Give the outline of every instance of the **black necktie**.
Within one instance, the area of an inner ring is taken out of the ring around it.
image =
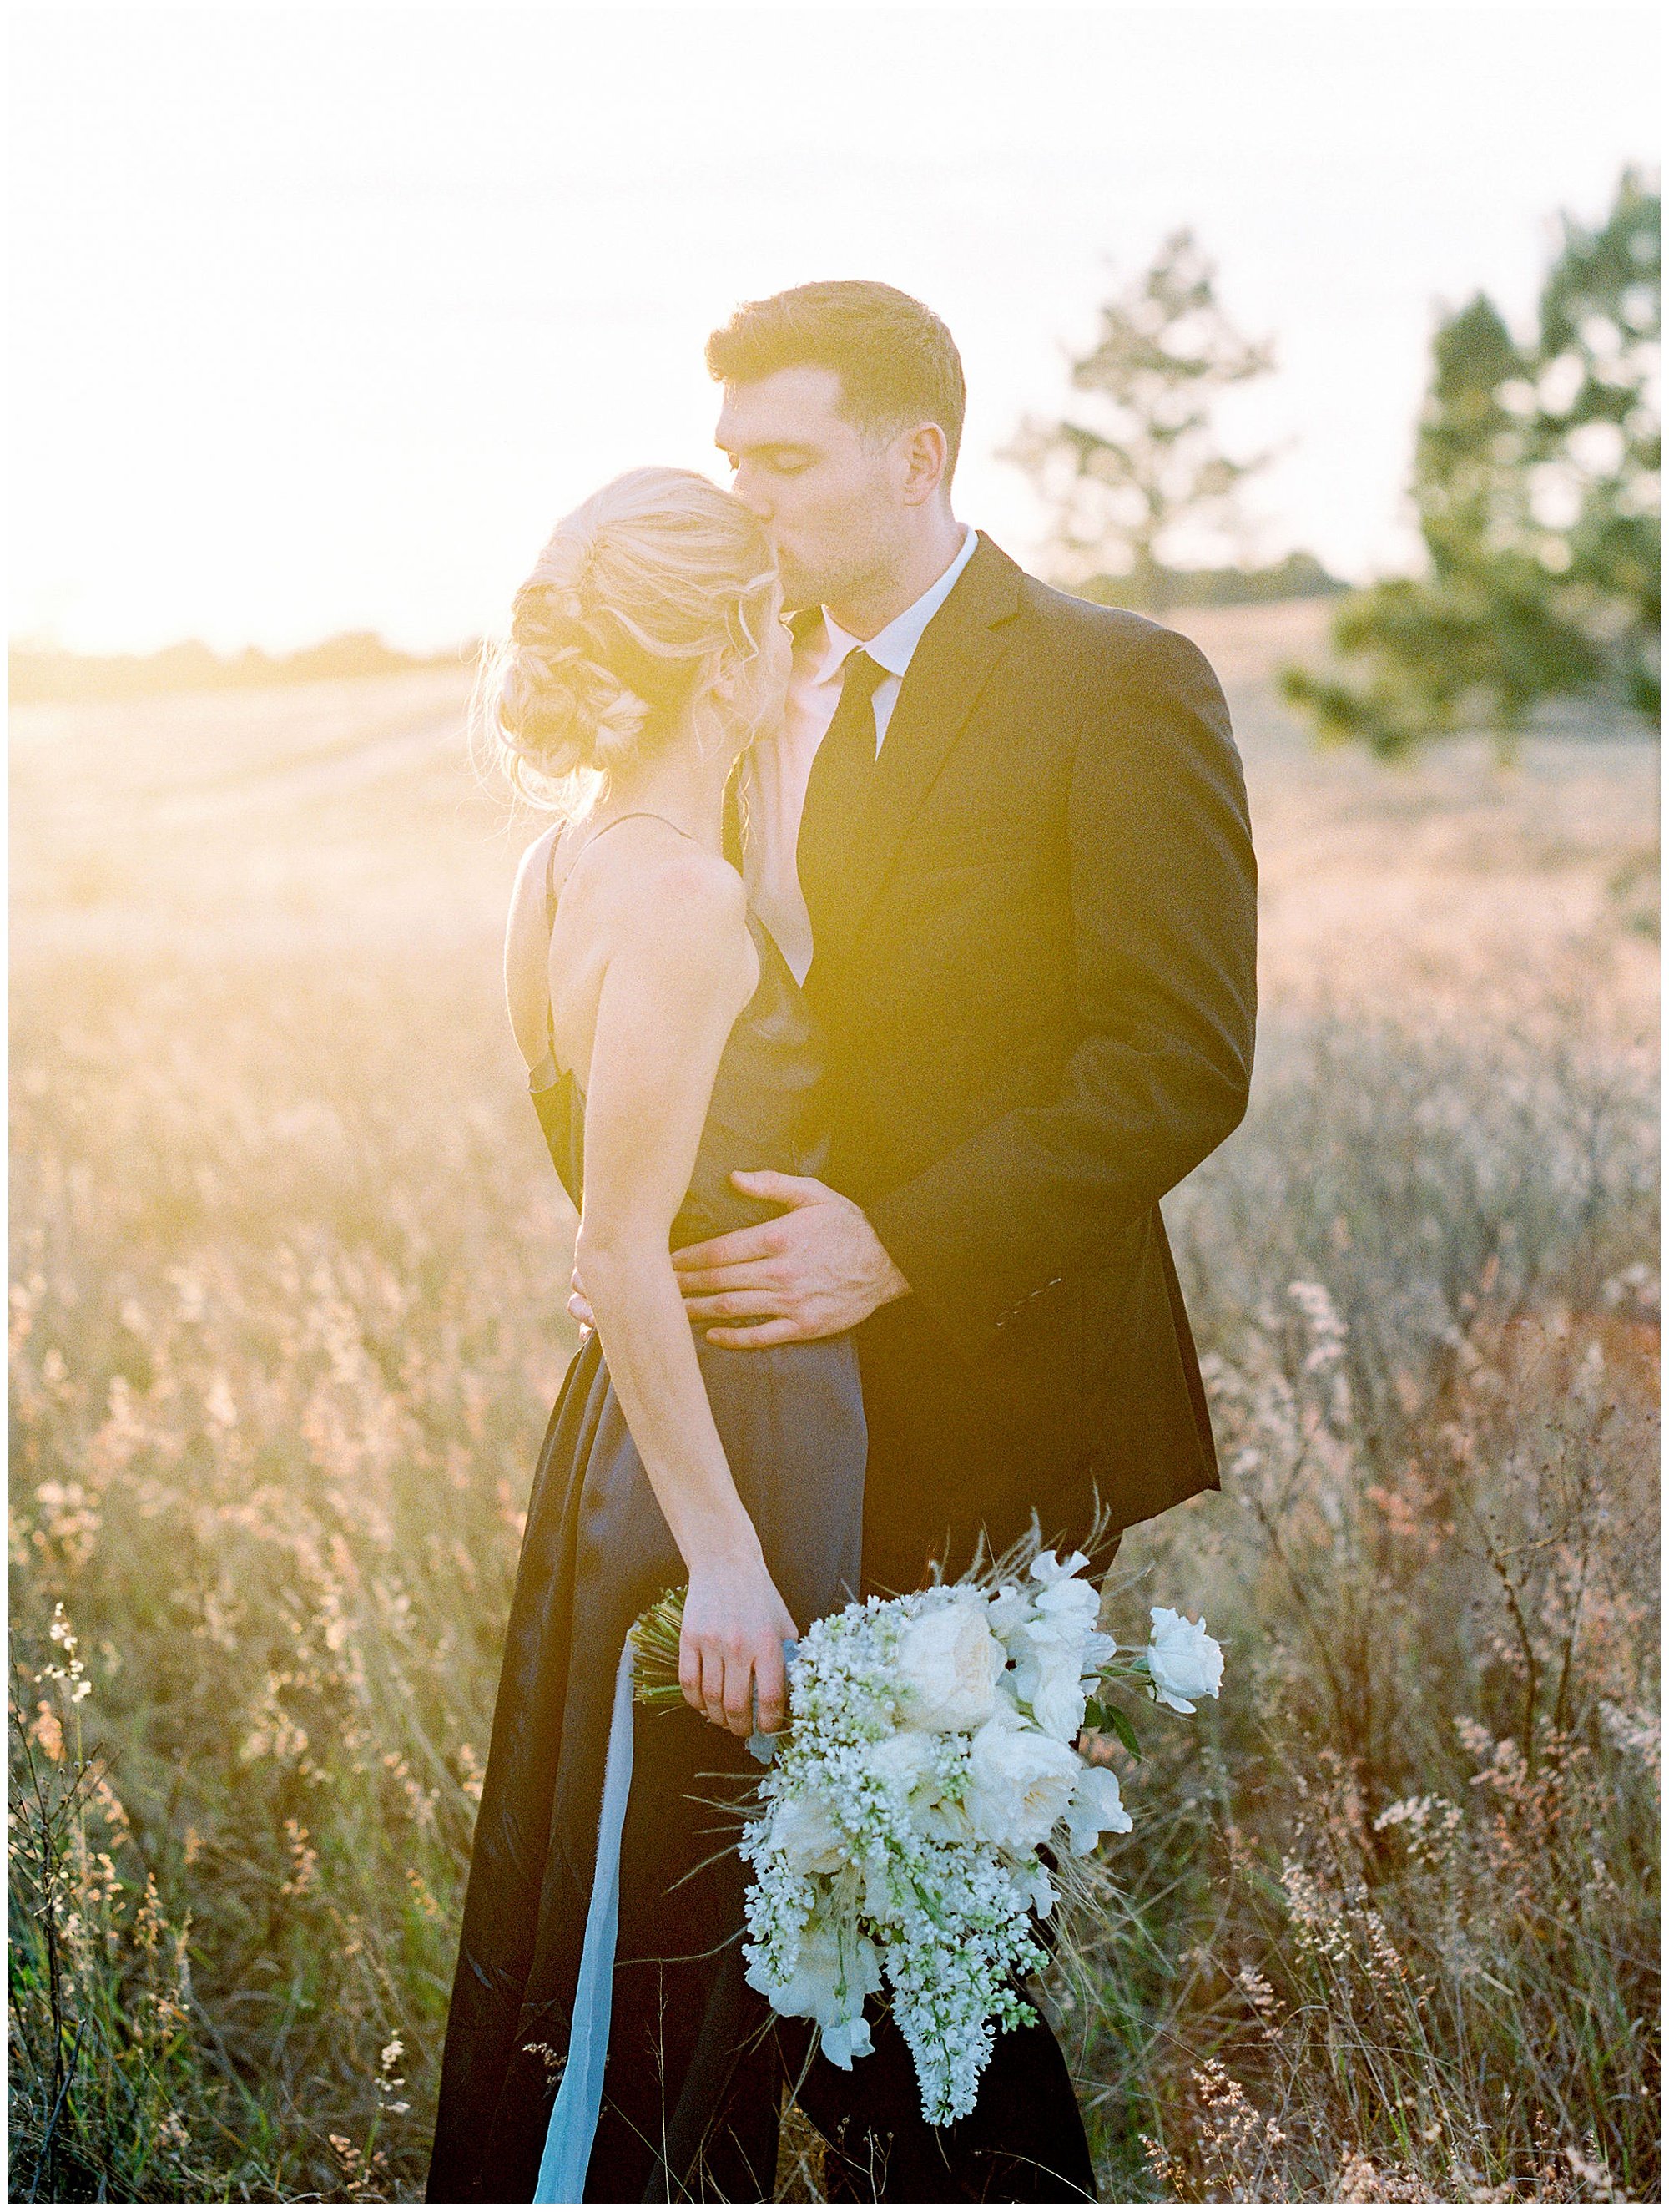
[[[860,648],[853,648],[846,659],[840,701],[816,755],[810,774],[796,854],[798,871],[816,941],[821,921],[839,890],[845,860],[876,775],[877,750],[873,695],[889,672]]]

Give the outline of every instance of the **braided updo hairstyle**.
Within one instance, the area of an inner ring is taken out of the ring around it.
[[[781,591],[768,538],[758,520],[735,497],[693,471],[646,466],[607,483],[560,522],[514,599],[507,636],[484,654],[476,698],[476,728],[494,741],[513,785],[536,804],[574,814],[595,803],[610,778],[652,751],[726,668],[745,678],[780,610]],[[746,725],[745,684],[732,712]]]

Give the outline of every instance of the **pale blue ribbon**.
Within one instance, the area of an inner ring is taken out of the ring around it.
[[[606,1756],[595,1867],[580,1961],[567,2057],[551,2117],[532,2201],[538,2204],[580,2204],[600,2108],[610,2023],[618,1911],[621,1842],[633,1767],[633,1639],[627,1635],[617,1669]]]
[[[567,2057],[550,2120],[532,2201],[535,2204],[582,2204],[585,2184],[599,2115],[610,2024],[618,1917],[621,1844],[633,1768],[634,1642],[628,1632],[618,1663],[606,1754],[595,1866],[578,1978]],[[747,1747],[762,1763],[769,1763],[776,1750],[776,1737],[756,1732]],[[798,1647],[793,1639],[784,1639],[785,1659],[792,1659]]]

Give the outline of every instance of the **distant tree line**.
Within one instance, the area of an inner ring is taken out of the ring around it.
[[[1362,741],[1382,758],[1404,755],[1424,738],[1466,728],[1487,728],[1504,757],[1541,703],[1563,696],[1602,698],[1654,721],[1660,706],[1660,422],[1656,396],[1660,313],[1660,193],[1633,169],[1623,172],[1609,216],[1593,228],[1563,216],[1562,243],[1544,282],[1535,336],[1520,341],[1483,292],[1440,323],[1434,337],[1432,379],[1417,429],[1411,492],[1428,563],[1423,576],[1388,579],[1344,600],[1332,622],[1332,643],[1344,673],[1287,669],[1284,689],[1326,739]]]
[[[87,701],[205,690],[232,689],[382,675],[428,666],[462,665],[475,655],[473,643],[429,656],[413,655],[390,646],[373,632],[349,632],[287,654],[271,655],[253,646],[224,657],[198,640],[185,641],[146,655],[88,655],[49,644],[13,644],[9,653],[9,696],[14,703]]]
[[[1326,741],[1357,740],[1383,758],[1405,754],[1424,738],[1469,728],[1491,731],[1503,755],[1544,702],[1585,696],[1655,720],[1659,709],[1660,207],[1657,186],[1628,168],[1606,218],[1592,228],[1568,215],[1543,287],[1534,337],[1517,337],[1484,293],[1440,321],[1434,337],[1432,379],[1417,428],[1411,494],[1425,555],[1425,573],[1344,593],[1332,622],[1335,669],[1287,668],[1282,687]],[[1069,369],[1083,404],[1074,416],[1025,422],[1005,454],[1029,473],[1050,511],[1054,573],[1083,596],[1160,613],[1176,606],[1344,592],[1310,555],[1296,553],[1273,568],[1186,567],[1178,555],[1204,533],[1232,532],[1240,488],[1273,456],[1226,453],[1212,417],[1218,396],[1272,369],[1273,346],[1236,331],[1216,299],[1216,269],[1186,228],[1167,237],[1151,265],[1100,308],[1096,341]]]

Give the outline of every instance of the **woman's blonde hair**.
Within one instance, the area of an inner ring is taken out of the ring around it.
[[[561,520],[514,599],[507,637],[484,650],[473,708],[476,731],[494,744],[514,787],[537,805],[577,814],[596,800],[611,777],[652,750],[726,665],[741,675],[754,665],[782,603],[780,585],[765,530],[743,502],[694,471],[646,466],[615,478]]]

